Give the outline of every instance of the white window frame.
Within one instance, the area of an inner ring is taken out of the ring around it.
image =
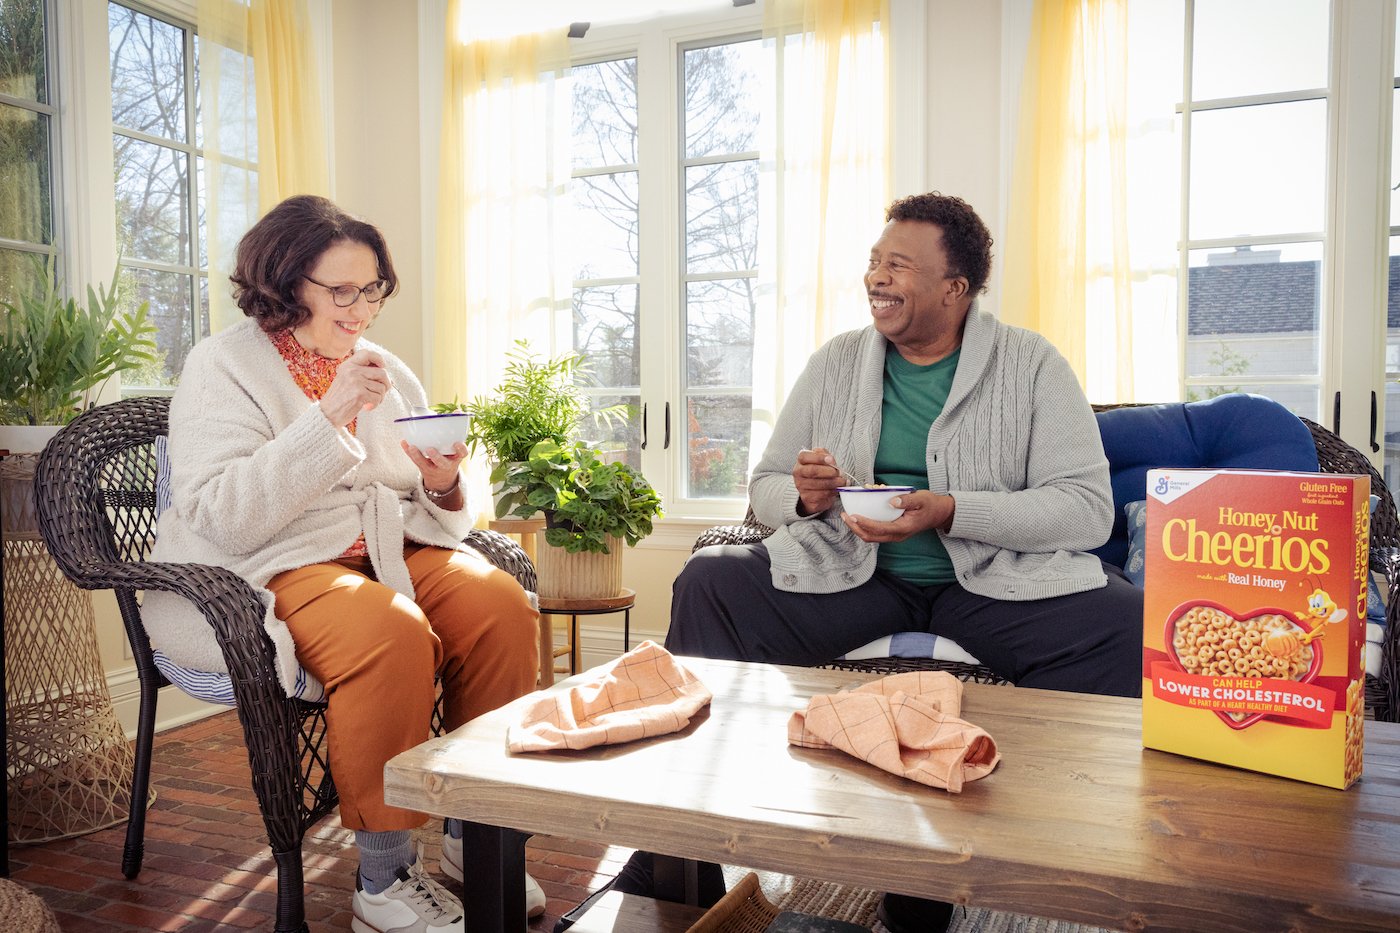
[[[648,128],[638,136],[639,229],[643,231],[639,251],[639,288],[640,401],[647,409],[647,449],[641,451],[641,470],[661,494],[669,517],[661,524],[675,527],[691,518],[707,524],[740,516],[747,505],[740,499],[682,498],[688,470],[683,382],[686,337],[681,316],[686,278],[682,264],[685,220],[681,176],[685,163],[678,102],[682,99],[680,57],[686,49],[713,44],[718,40],[739,41],[761,37],[762,13],[757,4],[738,8],[721,8],[638,23],[592,26],[584,38],[571,40],[571,64],[581,65],[634,56],[638,59],[638,123]],[[572,346],[572,301],[556,319],[556,345]],[[670,447],[664,446],[666,409],[670,407]]]
[[[1372,441],[1372,398],[1374,393],[1376,433],[1383,432],[1387,285],[1389,254],[1387,236],[1400,230],[1389,225],[1389,202],[1392,89],[1400,86],[1394,72],[1395,0],[1361,3],[1331,0],[1329,18],[1329,80],[1326,88],[1198,102],[1190,102],[1192,20],[1196,0],[1185,0],[1181,154],[1181,233],[1178,278],[1179,325],[1178,374],[1183,390],[1193,385],[1219,383],[1219,378],[1188,378],[1185,371],[1189,256],[1191,249],[1320,241],[1322,248],[1319,330],[1320,352],[1318,376],[1234,375],[1227,380],[1247,390],[1254,384],[1315,384],[1319,390],[1318,423],[1338,430],[1341,436],[1379,465],[1382,452]],[[1189,174],[1192,111],[1306,99],[1328,100],[1324,230],[1295,232],[1291,235],[1188,240]]]
[[[0,103],[48,117],[48,136],[51,242],[46,244],[0,237],[0,247],[8,250],[55,258],[63,256],[62,244],[65,226],[62,174],[62,135],[60,114],[63,89],[59,80],[58,31],[56,0],[39,0],[45,17],[45,66],[46,102],[40,102],[10,96],[0,93]],[[65,271],[61,265],[58,271],[62,279]]]

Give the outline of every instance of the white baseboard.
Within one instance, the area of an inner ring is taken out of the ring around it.
[[[614,660],[624,653],[623,634],[620,629],[581,624],[579,636],[580,640],[581,666],[585,670]],[[649,639],[660,644],[665,640],[665,632],[634,627],[630,630],[630,647],[634,648],[641,642]],[[555,638],[558,644],[564,637],[564,625],[556,624]],[[559,674],[556,680],[568,675]]]
[[[157,734],[168,729],[204,718],[231,708],[194,699],[172,685],[159,690],[156,712],[155,730]],[[129,739],[134,739],[139,713],[139,682],[135,666],[107,673],[108,690],[123,730]]]

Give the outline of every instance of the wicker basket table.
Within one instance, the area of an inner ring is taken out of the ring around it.
[[[68,581],[47,552],[37,528],[32,483],[37,454],[14,454],[0,462],[0,545],[3,549],[6,735],[9,782],[7,798],[10,842],[37,843],[86,833],[124,821],[129,810],[134,756],[112,705],[98,651],[91,597]]]

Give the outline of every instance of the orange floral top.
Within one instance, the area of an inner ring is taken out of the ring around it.
[[[289,328],[271,334],[270,339],[286,363],[295,382],[311,400],[320,401],[335,379],[340,361],[327,358],[306,349],[297,342]],[[340,557],[365,557],[369,555],[363,532]],[[354,436],[357,423],[353,420],[346,427]]]

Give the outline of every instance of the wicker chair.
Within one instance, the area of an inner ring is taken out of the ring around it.
[[[1312,421],[1301,418],[1312,434],[1317,451],[1320,471],[1326,473],[1370,475],[1372,492],[1381,498],[1372,515],[1370,533],[1370,568],[1386,580],[1387,624],[1379,676],[1366,676],[1366,707],[1379,720],[1400,722],[1400,619],[1400,523],[1395,502],[1383,479],[1367,458],[1331,431]],[[1009,682],[984,666],[945,661],[888,657],[857,660],[839,660],[820,666],[829,668],[880,673],[893,673],[912,670],[940,670],[950,672],[961,679],[985,683],[1004,684]],[[773,533],[773,529],[759,523],[750,508],[742,525],[716,526],[698,536],[692,550],[713,545],[755,543]],[[1094,406],[1099,411],[1123,406]]]
[[[137,596],[138,591],[155,590],[177,593],[193,602],[209,621],[227,662],[249,756],[253,784],[278,870],[277,931],[305,931],[301,843],[307,829],[336,807],[338,798],[324,750],[326,705],[287,698],[274,673],[272,645],[263,628],[264,608],[253,588],[228,569],[207,565],[147,562],[156,518],[156,437],[167,433],[169,399],[147,397],[125,400],[88,411],[63,430],[46,448],[36,468],[35,485],[40,529],[47,546],[63,572],[80,588],[114,590],[138,671],[140,695],[132,805],[121,869],[133,879],[141,868],[157,691],[169,683],[155,667]],[[530,592],[537,588],[534,569],[522,550],[507,537],[490,531],[473,531],[466,543],[515,576]]]

